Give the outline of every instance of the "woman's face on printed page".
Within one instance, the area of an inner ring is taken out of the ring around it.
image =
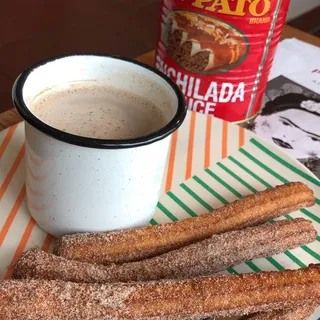
[[[269,115],[260,116],[256,117],[254,130],[257,134],[265,138],[283,148],[292,155],[297,158],[306,158],[320,156],[320,116],[313,114],[302,109],[288,109],[283,111],[274,113]]]

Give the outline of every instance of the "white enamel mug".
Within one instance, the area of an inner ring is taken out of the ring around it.
[[[85,54],[58,57],[36,64],[25,71],[18,77],[13,88],[13,101],[17,109],[25,121],[26,141],[26,183],[28,207],[32,216],[42,229],[55,236],[79,232],[105,231],[142,226],[148,223],[153,215],[158,201],[169,148],[171,134],[182,124],[186,114],[185,100],[180,90],[170,79],[154,69],[135,61],[119,57]],[[67,84],[71,82],[88,80],[100,82],[107,86],[128,90],[148,98],[160,108],[166,119],[166,125],[159,130],[149,135],[128,140],[106,140],[81,137],[61,131],[48,125],[37,118],[30,108],[30,100],[46,89]]]

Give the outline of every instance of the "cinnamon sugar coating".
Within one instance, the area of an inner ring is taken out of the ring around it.
[[[270,256],[312,242],[316,240],[317,232],[312,225],[311,221],[299,218],[292,220],[285,220],[273,223],[215,235],[211,238],[161,255],[156,257],[136,262],[125,263],[121,265],[114,264],[107,266],[85,263],[67,259],[37,250],[29,250],[19,258],[14,267],[14,278],[32,278],[52,280],[61,280],[77,282],[99,283],[110,282],[146,281],[151,280],[166,279],[189,278],[197,276],[210,275],[248,260]]]
[[[181,319],[181,317],[190,317],[191,319],[215,316],[219,317],[240,316],[253,313],[289,308],[297,302],[308,300],[320,301],[320,264],[303,269],[280,272],[265,272],[232,276],[221,275],[180,280],[164,280],[148,282],[101,284],[83,284],[59,281],[37,280],[9,280],[0,282],[0,319],[13,320],[105,320],[110,319],[119,320],[134,319],[139,320],[154,319]]]
[[[240,319],[243,320],[307,320],[315,311],[318,305],[319,304],[313,301],[306,301],[291,306],[290,308],[283,310],[276,311],[270,312],[265,312],[256,314],[243,318]]]
[[[148,226],[140,228],[102,233],[85,233],[65,236],[58,240],[54,252],[68,259],[101,264],[119,263],[136,261],[156,256],[187,245],[209,238],[214,234],[218,234],[261,224],[269,220],[302,208],[314,205],[315,201],[313,193],[306,185],[300,182],[293,182],[247,196],[241,199],[207,214],[195,218],[191,218],[173,223],[164,224],[155,226]]]

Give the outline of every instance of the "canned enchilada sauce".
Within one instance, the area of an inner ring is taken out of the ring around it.
[[[263,94],[265,88],[277,45],[280,39],[290,0],[162,0],[162,6],[155,64],[156,68],[164,73],[176,82],[186,97],[188,109],[202,113],[209,114],[229,121],[236,122],[246,121],[256,115],[259,110]]]

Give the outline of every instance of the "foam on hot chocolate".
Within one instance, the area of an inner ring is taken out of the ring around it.
[[[48,89],[39,94],[31,101],[30,106],[31,111],[41,120],[47,124],[57,129],[79,136],[102,139],[130,139],[145,136],[160,129],[165,126],[167,121],[159,108],[151,101],[149,97],[140,96],[131,91],[104,86],[101,84],[93,82],[74,82],[65,87],[56,87]]]

